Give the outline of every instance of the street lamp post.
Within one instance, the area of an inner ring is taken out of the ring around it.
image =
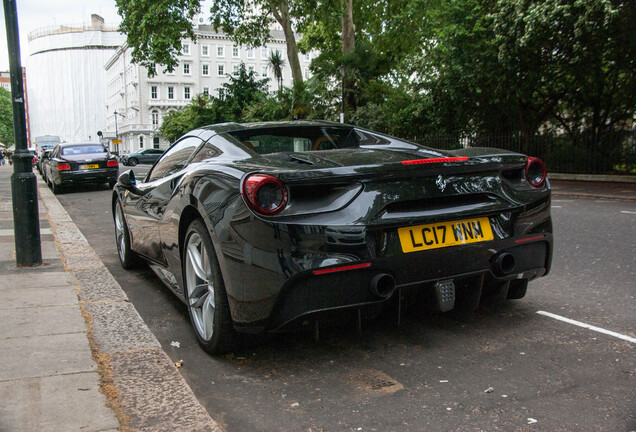
[[[116,146],[116,151],[118,155],[119,153],[119,143],[120,143],[118,135],[118,128],[117,119],[118,115],[124,117],[126,117],[124,115],[119,113],[115,110],[114,113],[115,118],[116,140],[115,138],[116,142],[115,144]]]
[[[42,264],[42,260],[37,192],[37,181],[32,169],[32,163],[33,157],[27,147],[25,111],[22,71],[20,56],[19,37],[16,0],[3,0],[6,31],[9,53],[14,135],[16,150],[12,158],[14,170],[11,178],[16,260],[16,266],[22,267],[38,266]]]

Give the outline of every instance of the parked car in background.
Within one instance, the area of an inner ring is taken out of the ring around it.
[[[56,146],[54,150],[48,155],[45,164],[45,176],[48,183],[54,193],[60,193],[64,188],[74,186],[78,184],[93,184],[108,183],[111,188],[115,184],[118,172],[118,163],[115,157],[111,155],[105,147],[100,144],[90,143],[64,143]]]
[[[138,164],[153,164],[161,157],[165,150],[157,149],[147,149],[141,150],[137,152],[121,156],[120,160],[124,165],[135,166]]]
[[[170,147],[142,181],[136,180],[132,169],[121,174],[113,192],[112,205],[119,258],[124,269],[132,267],[141,258],[187,306],[194,331],[202,347],[213,354],[232,350],[239,332],[257,333],[298,328],[317,331],[319,325],[332,323],[336,314],[370,318],[391,304],[412,304],[442,311],[473,311],[485,297],[518,299],[524,296],[529,282],[550,272],[553,238],[550,211],[550,186],[541,160],[505,150],[480,148],[440,151],[349,125],[320,121],[243,124],[228,123],[200,128],[188,133]]]
[[[37,168],[40,173],[44,178],[43,163],[48,157],[53,149],[46,149],[41,152],[41,153],[38,158],[37,164]]]

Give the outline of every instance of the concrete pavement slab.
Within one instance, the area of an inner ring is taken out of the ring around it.
[[[85,330],[80,333],[13,338],[11,333],[2,335],[4,339],[0,339],[0,382],[5,381],[74,373],[95,371],[97,366],[91,355]]]
[[[2,302],[0,302],[0,309],[31,308],[38,307],[65,305],[77,304],[77,292],[72,286],[58,287],[34,288],[10,287],[3,284],[0,288],[0,298],[2,298]]]
[[[0,334],[5,335],[9,335],[13,338],[23,337],[42,336],[59,334],[78,333],[86,331],[86,325],[85,321],[81,315],[80,305],[74,304],[69,305],[32,307],[23,307],[12,309],[0,309]],[[46,288],[42,288],[36,295],[43,298],[46,294]]]
[[[25,288],[56,287],[62,287],[76,284],[77,283],[74,277],[69,273],[64,271],[50,272],[41,272],[39,267],[36,269],[25,269],[28,273],[28,277],[25,277],[23,273],[11,274],[3,274],[1,280],[2,285],[12,288]]]
[[[52,432],[83,431],[96,431],[114,430],[119,427],[119,423],[110,409],[106,407],[106,397],[99,392],[98,377],[97,372],[85,372],[67,375],[36,378],[13,381],[0,382],[0,398],[3,402],[0,406],[0,431],[43,431]],[[66,395],[62,399],[61,392]]]

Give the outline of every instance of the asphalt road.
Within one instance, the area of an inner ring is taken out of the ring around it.
[[[279,431],[536,431],[636,431],[636,279],[636,202],[554,198],[555,255],[551,275],[530,284],[527,298],[488,308],[482,307],[475,314],[462,319],[411,311],[397,328],[395,313],[388,313],[373,322],[365,322],[360,337],[354,325],[322,331],[318,342],[309,334],[270,335],[241,352],[216,359],[199,348],[188,321],[186,308],[160,283],[150,270],[124,271],[118,263],[110,205],[111,193],[106,186],[61,194],[57,197],[112,273],[173,361],[184,360],[180,371],[211,416],[228,432]],[[544,315],[540,310],[617,333],[613,335],[585,328]],[[138,177],[149,167],[137,166]],[[633,342],[619,338],[628,335]]]

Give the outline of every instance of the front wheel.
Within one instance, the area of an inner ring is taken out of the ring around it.
[[[184,273],[185,295],[190,318],[198,340],[203,349],[212,354],[220,354],[229,352],[234,348],[236,340],[236,333],[232,326],[227,295],[217,258],[215,254],[209,233],[201,220],[194,220],[187,230],[182,260]]]
[[[115,209],[115,215],[114,219],[115,225],[116,242],[120,263],[124,269],[131,269],[136,267],[139,263],[139,259],[136,253],[132,251],[130,244],[130,237],[121,202],[117,201]]]
[[[138,164],[138,160],[135,158],[130,158],[128,161],[128,165],[131,166],[136,166]]]

